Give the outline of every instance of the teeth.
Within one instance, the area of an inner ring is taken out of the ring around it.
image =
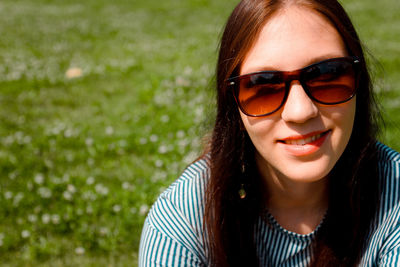
[[[287,144],[294,145],[304,145],[308,143],[312,142],[316,140],[322,136],[322,134],[318,134],[304,139],[291,140],[287,140],[283,141]]]

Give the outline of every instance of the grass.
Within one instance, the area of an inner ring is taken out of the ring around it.
[[[224,22],[237,1],[186,0],[146,1],[62,0],[3,0],[0,4],[0,103],[0,245],[1,266],[126,266],[135,265],[142,224],[148,209],[161,191],[177,177],[186,165],[194,159],[202,149],[203,137],[212,127],[214,109],[213,76],[218,41]],[[343,2],[349,11],[369,51],[383,66],[371,64],[387,121],[387,129],[382,137],[386,143],[399,150],[398,136],[400,79],[396,72],[400,69],[400,20],[399,3],[395,0],[380,0],[379,9],[373,0]],[[66,77],[67,70],[78,69],[76,78]]]

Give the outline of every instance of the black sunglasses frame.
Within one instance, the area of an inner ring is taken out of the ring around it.
[[[318,103],[325,105],[335,105],[343,103],[348,101],[354,97],[356,93],[358,87],[359,73],[359,68],[360,60],[355,56],[349,56],[347,57],[343,57],[333,58],[321,61],[310,65],[298,70],[290,71],[263,71],[250,73],[238,76],[232,77],[226,80],[228,84],[228,88],[232,91],[236,102],[242,112],[248,116],[255,117],[260,117],[267,116],[279,110],[285,103],[289,94],[290,90],[290,86],[293,81],[299,81],[309,98]],[[327,102],[321,101],[315,98],[311,93],[308,88],[307,84],[307,80],[303,77],[306,72],[311,69],[326,63],[333,62],[337,62],[339,61],[346,62],[352,65],[355,76],[355,85],[354,92],[347,98],[345,100],[333,102]],[[256,75],[262,74],[278,74],[282,77],[285,84],[285,93],[281,103],[276,109],[270,112],[263,114],[250,114],[244,110],[239,101],[240,80]]]

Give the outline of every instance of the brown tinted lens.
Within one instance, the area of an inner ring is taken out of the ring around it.
[[[351,63],[346,61],[339,61],[335,62],[330,62],[327,64],[322,64],[314,69],[312,74],[306,80],[306,85],[309,92],[317,101],[328,104],[340,103],[349,100],[355,93],[356,85],[355,74]]]
[[[240,84],[238,99],[239,104],[243,111],[249,115],[254,115],[254,116],[267,114],[272,112],[279,108],[284,98],[285,94],[285,85],[283,82],[279,83],[272,83],[268,84],[264,79],[264,84],[249,83],[248,79],[243,79]]]

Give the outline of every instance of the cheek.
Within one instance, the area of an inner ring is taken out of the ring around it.
[[[348,133],[351,133],[353,128],[355,116],[356,103],[356,99],[353,99],[347,103],[346,102],[339,113],[339,117],[336,121],[336,123],[338,127],[344,129],[342,130]]]
[[[326,123],[331,123],[334,128],[336,128],[336,134],[332,137],[334,137],[333,144],[337,149],[342,150],[346,147],[350,138],[353,128],[355,116],[356,101],[357,100],[353,99],[348,102],[336,107],[332,107],[326,115],[322,117],[328,118]]]
[[[241,117],[244,127],[257,150],[264,149],[268,142],[274,139],[274,131],[277,127],[278,122],[278,118],[275,118],[275,116],[271,115],[267,117],[250,117],[240,112]]]

